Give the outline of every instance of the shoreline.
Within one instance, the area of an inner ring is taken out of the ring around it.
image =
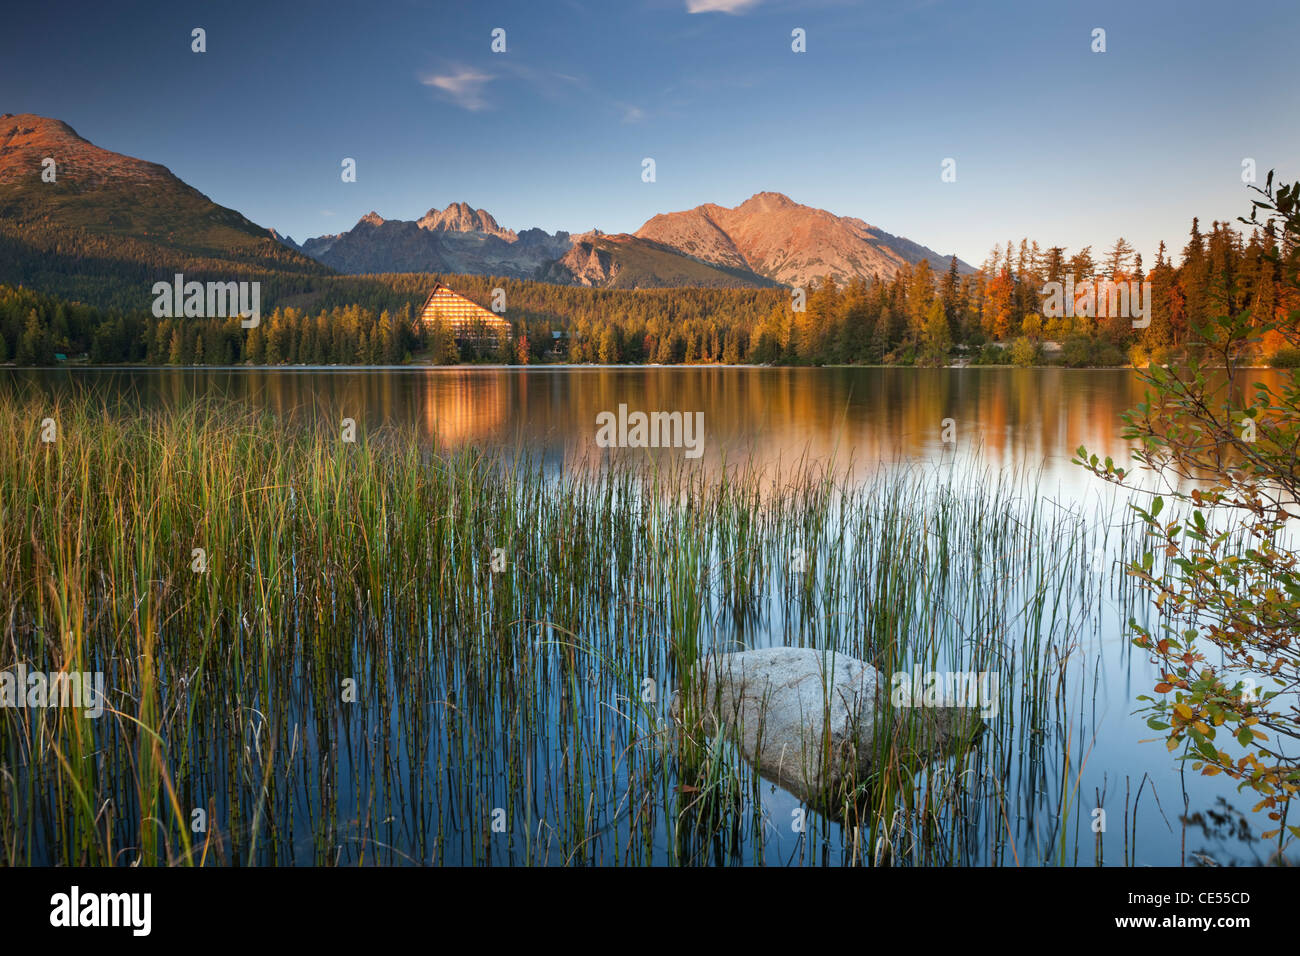
[[[985,365],[969,363],[927,366],[896,364],[853,364],[794,365],[705,363],[675,364],[644,363],[636,364],[563,363],[512,364],[490,363],[368,365],[324,365],[294,364],[258,365],[186,365],[102,364],[70,362],[56,365],[16,365],[12,363],[0,363],[0,369],[9,370],[59,371],[76,370],[158,371],[173,370],[245,371],[266,370],[293,371],[375,371],[496,370],[538,371],[545,370],[720,369],[903,369],[918,371],[982,369],[998,369],[1090,371],[1119,370],[1142,371],[1150,365],[1093,365],[1073,366],[1061,364],[1006,365]],[[1236,370],[1291,371],[1288,367],[1265,365],[1235,365]],[[1206,369],[1227,367],[1202,365]],[[1163,368],[1176,367],[1166,363]]]

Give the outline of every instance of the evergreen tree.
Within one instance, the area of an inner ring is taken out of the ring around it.
[[[941,299],[937,297],[930,301],[923,329],[923,345],[927,364],[942,364],[946,362],[951,343],[951,337],[947,318]]]
[[[1106,275],[1112,280],[1117,281],[1128,276],[1130,267],[1134,254],[1134,248],[1122,237],[1117,239],[1106,258]]]
[[[955,335],[961,326],[961,287],[957,256],[953,255],[950,260],[949,267],[944,277],[941,287],[940,294],[951,336]]]
[[[168,353],[168,364],[173,365],[179,365],[184,364],[184,337],[181,326],[178,326],[173,330]]]

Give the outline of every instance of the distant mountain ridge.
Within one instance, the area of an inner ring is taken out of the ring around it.
[[[567,233],[550,234],[535,228],[518,233],[501,227],[488,212],[457,201],[440,210],[433,208],[417,221],[386,220],[374,211],[362,217],[350,231],[308,239],[294,248],[343,273],[429,272],[496,275],[512,278],[535,278],[572,247]]]
[[[518,234],[500,226],[488,212],[458,201],[414,221],[386,220],[371,211],[347,232],[310,239],[295,248],[342,272],[437,271],[495,275],[601,287],[660,287],[696,283],[708,286],[808,285],[828,274],[839,283],[876,276],[888,279],[905,266],[927,259],[935,269],[947,269],[951,257],[853,218],[798,204],[782,193],[761,192],[732,209],[710,203],[686,211],[655,215],[633,234],[608,235],[596,230],[574,236],[533,228]],[[975,270],[959,260],[959,270],[966,274]]]
[[[125,301],[134,303],[139,280],[172,269],[214,273],[258,271],[303,274],[430,273],[497,276],[603,288],[667,288],[683,286],[748,288],[808,284],[828,274],[838,282],[873,276],[889,278],[906,265],[927,259],[937,268],[947,266],[948,257],[859,220],[799,204],[779,192],[760,192],[732,209],[714,204],[653,216],[633,234],[506,229],[487,211],[458,200],[413,220],[386,219],[372,210],[347,231],[297,241],[214,202],[160,165],[107,150],[88,142],[62,121],[30,114],[0,115],[0,246],[8,250],[9,262],[0,264],[0,281],[39,282],[54,290],[68,288],[77,274],[119,289]],[[54,159],[55,182],[42,179],[46,159]]]

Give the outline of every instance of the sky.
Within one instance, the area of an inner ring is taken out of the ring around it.
[[[12,4],[0,37],[0,111],[58,117],[99,146],[163,164],[217,202],[296,239],[347,230],[372,209],[385,218],[412,219],[457,200],[488,210],[505,227],[632,232],[653,215],[710,202],[732,207],[759,191],[776,191],[979,264],[995,243],[1022,238],[1099,252],[1123,235],[1151,262],[1160,240],[1181,251],[1193,215],[1207,223],[1249,213],[1242,160],[1254,159],[1260,182],[1271,167],[1284,182],[1300,178],[1300,124],[1295,105],[1295,44],[1300,2],[1276,0],[1245,4],[1183,0],[1104,2],[924,0],[860,3],[835,0],[530,0],[518,2],[123,3]],[[342,182],[343,159],[356,160],[356,182]],[[191,50],[196,26],[206,32],[206,53]],[[642,181],[644,159],[655,160],[655,181]],[[955,182],[942,181],[945,159],[955,160]],[[1093,52],[1095,29],[1105,30],[1105,52]],[[793,51],[795,29],[804,31],[806,51]],[[504,30],[505,52],[491,50],[497,29]]]

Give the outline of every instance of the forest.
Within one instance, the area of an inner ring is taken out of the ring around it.
[[[1162,364],[1212,345],[1216,319],[1246,315],[1257,325],[1291,316],[1300,305],[1280,280],[1281,267],[1299,254],[1294,246],[1272,251],[1261,231],[1245,235],[1232,224],[1215,222],[1206,233],[1195,218],[1177,259],[1162,243],[1150,268],[1123,238],[1096,256],[1090,246],[1075,252],[1026,240],[996,245],[978,271],[961,275],[955,259],[942,271],[922,261],[887,278],[817,283],[808,289],[696,289],[608,290],[488,277],[411,274],[344,276],[246,268],[233,275],[229,261],[188,260],[186,278],[261,280],[264,309],[260,327],[245,330],[236,319],[157,319],[149,312],[150,290],[164,264],[141,260],[107,280],[85,261],[121,254],[94,241],[48,248],[42,262],[11,259],[0,279],[0,363],[43,366],[59,363],[182,365],[371,364],[487,362],[512,364],[551,361],[612,364],[750,363],[800,365],[851,364],[943,365],[952,363],[1093,366]],[[492,349],[452,340],[444,329],[413,327],[412,318],[435,280],[488,307],[497,288],[505,290],[505,313],[515,327],[514,340]],[[1079,286],[1094,280],[1151,283],[1151,312],[1147,327],[1135,328],[1129,316],[1051,316],[1045,307],[1044,285],[1069,279]],[[1300,365],[1300,355],[1276,332],[1268,332],[1250,346],[1259,364]],[[0,238],[0,246],[20,257],[33,247]],[[552,332],[567,332],[562,352],[555,349]],[[16,272],[44,291],[18,285]]]

